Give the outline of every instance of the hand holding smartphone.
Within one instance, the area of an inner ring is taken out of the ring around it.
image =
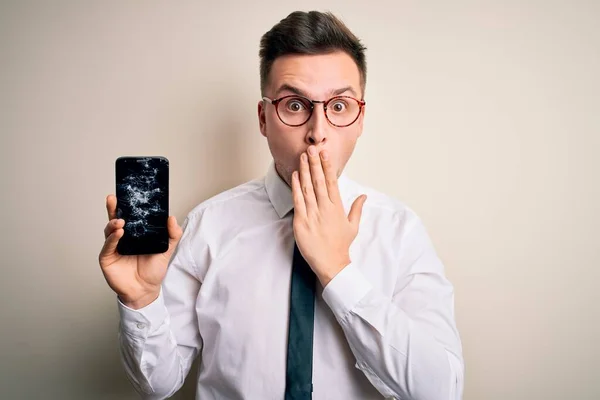
[[[127,307],[139,309],[153,302],[158,296],[172,254],[182,234],[182,230],[174,216],[168,216],[169,199],[168,195],[168,160],[163,157],[119,157],[115,164],[117,196],[109,195],[106,199],[106,207],[109,221],[104,229],[105,241],[99,255],[99,263],[107,283]]]

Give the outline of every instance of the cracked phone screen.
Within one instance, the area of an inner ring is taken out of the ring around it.
[[[117,251],[121,254],[150,254],[166,252],[168,245],[168,233],[167,229],[168,209],[168,160],[163,157],[119,157],[116,162],[116,179],[117,217],[125,220],[124,234],[119,241]]]

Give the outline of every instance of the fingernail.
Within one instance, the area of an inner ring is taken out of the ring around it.
[[[323,160],[328,160],[328,154],[324,149],[321,153]]]
[[[310,146],[308,149],[308,153],[313,156],[316,154],[316,150],[314,146]]]
[[[307,157],[306,153],[302,153],[301,157],[302,161],[307,161]]]

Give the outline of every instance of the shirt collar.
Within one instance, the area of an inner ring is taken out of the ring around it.
[[[280,218],[284,218],[293,208],[292,190],[279,175],[276,170],[274,162],[271,162],[265,177],[265,188],[270,201]],[[355,191],[355,183],[342,173],[338,179],[338,185],[344,206],[345,210],[349,211],[350,202],[352,195]]]

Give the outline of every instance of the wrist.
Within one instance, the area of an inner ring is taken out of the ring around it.
[[[119,295],[119,298],[122,303],[129,308],[136,310],[143,308],[155,301],[159,297],[160,291],[160,286],[157,290],[149,292],[140,296],[133,296],[135,297],[127,296],[123,296]]]
[[[351,263],[351,259],[347,258],[342,261],[331,263],[328,268],[319,269],[317,274],[317,278],[320,282],[323,288],[340,272],[347,266]]]

